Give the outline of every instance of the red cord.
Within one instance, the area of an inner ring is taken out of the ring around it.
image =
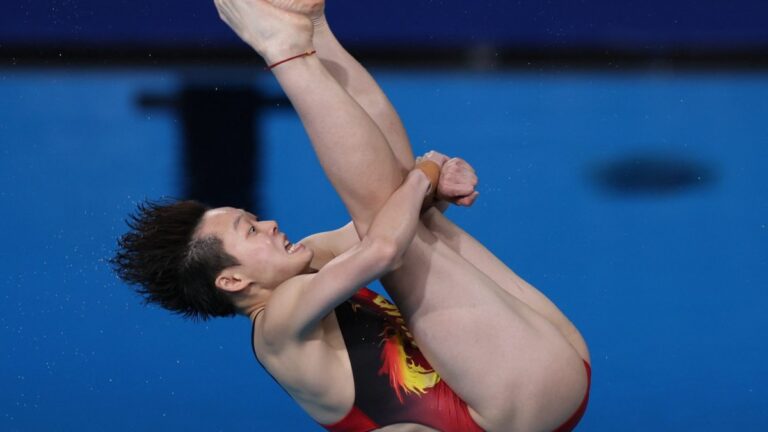
[[[316,53],[316,50],[311,50],[289,58],[283,60],[275,63],[266,67],[266,70],[270,70],[279,65],[298,58],[312,55]]]

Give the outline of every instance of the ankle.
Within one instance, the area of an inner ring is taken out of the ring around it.
[[[310,50],[286,57],[273,63],[269,63],[265,66],[265,70],[273,70],[277,67],[289,62],[301,63],[307,57],[312,56],[316,54],[316,50]]]
[[[285,40],[283,41],[273,41],[267,44],[263,50],[257,50],[265,62],[270,65],[290,57],[315,50],[314,46],[311,40]]]
[[[313,57],[317,51],[310,47],[309,49],[295,51],[275,51],[268,57],[264,57],[266,64],[265,69],[276,70],[275,68],[280,68],[285,64],[290,63],[294,64],[305,63],[308,57]]]

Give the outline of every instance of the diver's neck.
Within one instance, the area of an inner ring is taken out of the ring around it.
[[[258,313],[259,312],[264,309],[272,291],[256,286],[247,287],[247,292],[239,293],[233,300],[237,309],[244,315],[253,320]]]
[[[240,310],[243,315],[248,316],[252,321],[261,310],[265,309],[272,292],[278,287],[267,289],[254,285],[246,289],[248,293],[244,293],[234,300],[236,307]],[[320,270],[308,265],[307,267],[294,277],[316,273]]]

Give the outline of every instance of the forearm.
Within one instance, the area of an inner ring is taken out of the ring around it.
[[[419,219],[419,209],[430,184],[425,175],[418,169],[409,174],[404,182],[391,196],[375,217],[370,229],[361,241],[325,265],[311,278],[310,282],[297,292],[282,291],[270,300],[274,304],[279,301],[283,303],[276,314],[271,315],[272,319],[279,324],[277,328],[303,337],[311,334],[320,320],[346,299],[363,286],[398,267],[402,256],[411,244],[417,228]]]
[[[414,164],[414,155],[407,134],[400,118],[390,101],[376,82],[368,72],[338,41],[323,16],[315,26],[314,43],[319,56],[329,72],[360,106],[367,112],[383,133],[401,167],[406,170],[410,170]]]
[[[409,173],[404,182],[391,196],[375,217],[365,236],[372,241],[386,244],[392,247],[392,259],[397,260],[407,249],[413,239],[420,216],[420,212],[426,193],[430,186],[430,182],[421,170],[414,170]]]

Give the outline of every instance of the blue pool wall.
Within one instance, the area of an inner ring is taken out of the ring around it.
[[[579,431],[763,431],[768,423],[768,391],[766,294],[768,271],[768,73],[729,71],[516,71],[484,73],[462,71],[381,69],[372,71],[402,116],[417,154],[432,149],[465,158],[478,169],[480,198],[472,209],[450,209],[447,214],[555,302],[578,327],[589,344],[593,363],[593,385],[589,408]],[[125,228],[124,219],[139,201],[182,194],[181,132],[178,118],[168,110],[143,108],[137,101],[144,92],[173,95],[184,87],[186,75],[172,69],[0,69],[0,242],[0,389],[0,431],[94,430],[289,431],[320,430],[259,367],[249,350],[250,323],[242,317],[194,324],[141,301],[112,274],[106,262]],[[263,151],[254,162],[262,179],[255,187],[263,216],[276,219],[292,239],[345,224],[346,213],[321,172],[296,115],[290,110],[274,109],[255,119]],[[620,161],[667,160],[693,168],[694,180],[668,190],[614,190],[599,174]],[[245,71],[237,78],[266,93],[280,94],[272,77]],[[227,84],[213,76],[210,86]]]

